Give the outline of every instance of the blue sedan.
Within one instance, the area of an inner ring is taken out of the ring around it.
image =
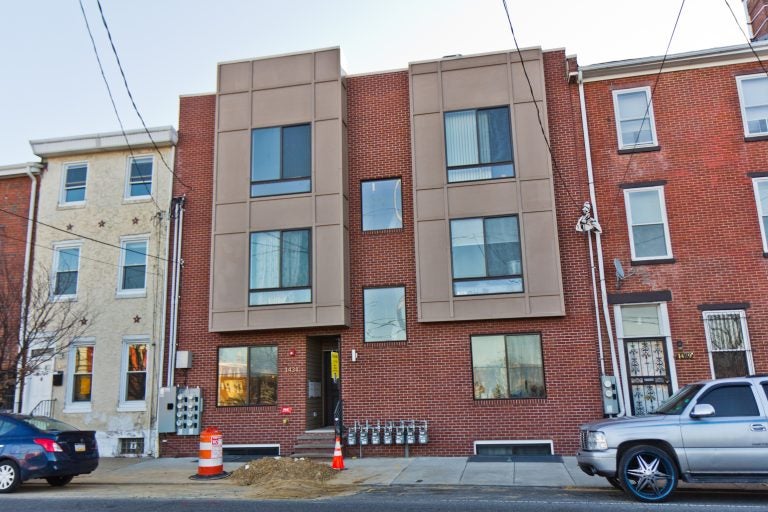
[[[82,431],[61,421],[45,417],[0,413],[0,493],[9,493],[15,491],[22,482],[32,479],[44,478],[51,486],[65,486],[77,475],[90,473],[97,468],[100,459],[94,431]]]

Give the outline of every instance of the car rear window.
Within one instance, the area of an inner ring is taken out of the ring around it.
[[[728,386],[719,386],[705,393],[697,402],[700,404],[711,404],[715,410],[715,417],[729,417],[760,416],[759,411],[751,385],[730,385]]]
[[[28,417],[21,420],[30,425],[43,431],[73,431],[78,430],[77,428],[68,424],[51,418],[41,417]]]

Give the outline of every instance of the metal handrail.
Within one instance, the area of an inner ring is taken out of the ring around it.
[[[30,416],[42,416],[53,417],[54,412],[56,399],[47,399],[39,402],[30,412]]]
[[[341,437],[343,436],[343,400],[340,399],[336,404],[334,411],[334,428],[336,436]]]

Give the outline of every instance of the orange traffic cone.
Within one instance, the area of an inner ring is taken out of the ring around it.
[[[331,468],[337,470],[345,470],[343,459],[341,447],[340,437],[338,435],[336,439],[333,458]]]

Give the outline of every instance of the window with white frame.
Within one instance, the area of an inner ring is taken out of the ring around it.
[[[632,260],[637,261],[663,259],[672,258],[671,242],[665,206],[664,191],[662,186],[642,188],[625,189],[624,192]]]
[[[705,330],[713,378],[739,377],[753,374],[754,370],[746,320],[746,314],[744,310],[708,311],[703,312]]]
[[[768,178],[757,178],[753,180],[753,184],[757,208],[760,223],[760,227],[764,252],[768,253]]]
[[[125,198],[143,198],[150,197],[152,193],[153,174],[154,160],[152,156],[144,156],[140,157],[129,157],[129,163],[128,174],[125,193]]]
[[[739,94],[744,131],[746,137],[764,135],[768,135],[768,77],[763,73],[757,75],[741,76],[736,78]]]
[[[130,237],[121,240],[121,257],[119,272],[119,280],[118,293],[122,295],[141,294],[145,292],[146,288],[146,278],[147,256],[148,241],[146,237]]]
[[[658,145],[655,128],[653,109],[651,102],[651,87],[640,87],[631,89],[617,90],[613,91],[614,107],[617,133],[619,144],[619,149],[631,149],[643,147],[653,147]]]
[[[73,205],[85,203],[86,197],[86,184],[88,168],[86,163],[72,163],[64,165],[63,170],[62,188],[60,196],[60,204],[65,205]]]
[[[94,345],[93,340],[77,340],[70,346],[68,366],[70,378],[68,382],[69,386],[66,402],[67,408],[90,408],[92,397],[93,371]]]
[[[81,242],[65,242],[65,243],[54,244],[53,255],[52,295],[55,299],[72,299],[76,298],[77,294],[79,271]]]
[[[122,365],[120,393],[120,407],[144,407],[146,398],[147,376],[147,368],[149,344],[147,338],[138,338],[136,339],[125,339],[123,344]]]

